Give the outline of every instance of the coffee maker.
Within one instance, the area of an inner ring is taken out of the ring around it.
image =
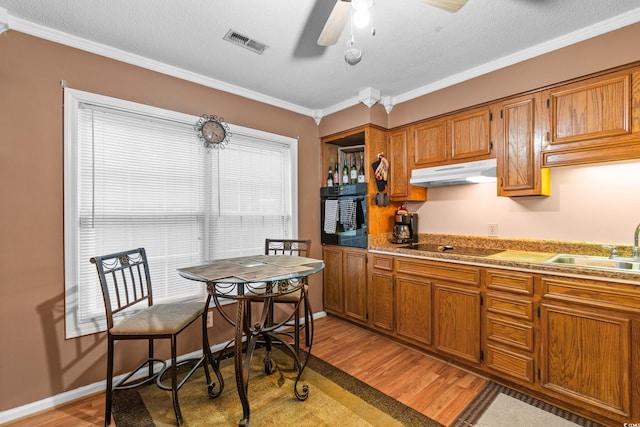
[[[417,243],[418,239],[418,213],[408,213],[395,213],[395,222],[393,230],[393,236],[392,243],[398,244],[411,243],[409,244]]]

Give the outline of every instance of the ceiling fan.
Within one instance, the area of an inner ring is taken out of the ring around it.
[[[318,45],[323,46],[328,46],[336,44],[344,26],[346,20],[350,13],[352,0],[337,0],[335,5],[317,41]],[[452,13],[454,13],[464,6],[467,0],[421,0],[425,3]]]

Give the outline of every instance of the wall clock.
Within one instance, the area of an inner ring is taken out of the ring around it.
[[[207,149],[213,148],[218,149],[224,149],[231,135],[228,124],[224,122],[223,118],[212,115],[203,114],[193,128],[197,133],[198,137],[204,144]]]

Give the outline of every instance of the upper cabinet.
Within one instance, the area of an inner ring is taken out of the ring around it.
[[[389,175],[389,193],[391,200],[398,201],[425,201],[427,198],[426,188],[414,186],[409,183],[411,171],[414,167],[414,151],[413,136],[410,131],[410,127],[403,127],[389,132],[389,136],[388,159],[390,164]]]
[[[450,119],[450,158],[453,162],[481,160],[491,158],[493,146],[491,139],[490,124],[492,116],[489,106],[480,108],[453,115]]]
[[[556,166],[627,159],[640,157],[640,145],[637,140],[640,136],[640,67],[637,66],[564,85],[545,91],[545,96],[548,100],[550,128],[545,136],[545,145],[542,153],[544,166]]]
[[[411,126],[410,131],[413,150],[413,163],[415,167],[428,167],[460,162],[487,159],[492,157],[491,123],[492,115],[489,107],[481,107],[427,121]]]
[[[541,92],[514,98],[498,103],[499,117],[495,122],[496,128],[498,196],[518,196],[549,195],[550,188],[548,168],[541,168],[540,155],[544,129],[543,101]]]
[[[450,144],[447,144],[447,133],[448,121],[444,119],[436,119],[412,126],[414,151],[414,162],[416,167],[427,167],[445,163],[450,157]]]

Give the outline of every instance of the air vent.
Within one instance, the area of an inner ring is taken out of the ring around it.
[[[230,28],[223,38],[225,40],[243,47],[252,51],[259,54],[262,54],[264,50],[269,47],[266,44],[259,42],[249,37],[239,33],[231,29]]]

